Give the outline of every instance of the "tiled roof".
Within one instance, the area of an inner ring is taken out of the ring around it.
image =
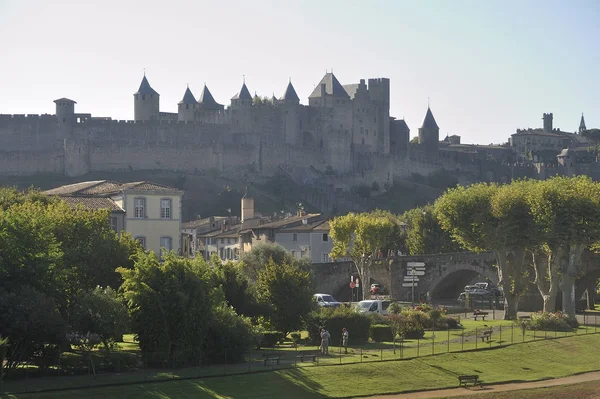
[[[89,181],[83,182],[67,185],[62,186],[49,190],[45,191],[45,194],[54,195],[65,195],[78,193],[81,191],[105,182],[103,179],[98,181]]]
[[[196,101],[189,87],[187,87],[186,91],[185,91],[183,99],[177,104],[196,104]]]
[[[242,86],[242,87],[239,93],[237,93],[233,98],[232,96],[232,100],[237,99],[248,99],[252,100],[252,96],[251,96],[249,91],[244,82]]]
[[[280,230],[280,232],[297,232],[316,231],[320,231],[318,232],[324,231],[328,232],[330,230],[329,221],[318,220],[320,221],[305,224],[307,225],[302,224],[297,226],[285,228]]]
[[[71,196],[61,196],[60,198],[72,207],[74,208],[80,205],[85,209],[92,210],[104,209],[108,209],[113,212],[125,213],[126,212],[111,199],[104,197],[93,197]]]
[[[251,229],[275,229],[284,228],[295,223],[302,222],[303,218],[309,220],[318,218],[322,215],[318,214],[307,214],[302,216],[294,216],[287,218],[275,221],[254,227]]]
[[[120,191],[128,190],[135,191],[154,191],[175,193],[183,191],[176,188],[166,186],[155,183],[144,181],[139,181],[141,182],[123,183]]]
[[[46,194],[53,195],[66,195],[89,196],[106,196],[115,194],[124,190],[145,191],[152,191],[176,193],[182,191],[174,188],[158,184],[144,181],[128,183],[121,183],[105,180],[101,180],[99,181],[91,181],[72,184],[45,191]]]
[[[291,82],[292,81],[290,81],[282,98],[283,100],[294,101],[298,101],[300,100]]]
[[[158,95],[158,94],[150,85],[145,75],[144,76],[138,90],[135,94],[149,94]]]
[[[428,109],[422,125],[421,128],[424,128],[429,129],[427,128],[439,129],[439,128],[432,113],[430,108],[428,106]]]
[[[553,137],[563,137],[570,133],[559,131],[547,132],[542,129],[530,129],[532,130],[526,129],[528,130],[521,130],[511,135],[513,136],[532,135],[544,136]]]
[[[182,223],[182,229],[193,229],[210,223],[211,222],[211,218],[203,218]],[[215,216],[212,221],[219,221],[224,220],[229,218],[226,216]]]
[[[344,90],[347,92],[351,99],[354,99],[356,93],[360,85],[358,84],[349,84],[347,85],[343,85]]]
[[[409,127],[408,126],[404,119],[397,119],[392,122],[400,129],[410,131]]]
[[[217,107],[221,107],[222,105],[217,103],[206,85],[205,84],[202,92],[199,98],[198,103],[202,106],[206,108]]]
[[[334,73],[327,73],[321,80],[312,93],[309,98],[321,98],[321,85],[325,83],[325,90],[327,95],[332,95],[335,97],[340,97],[349,98],[348,94],[344,88],[333,74]]]

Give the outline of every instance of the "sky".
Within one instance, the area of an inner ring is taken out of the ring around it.
[[[0,114],[39,114],[55,112],[54,99],[66,97],[77,101],[76,112],[122,119],[133,119],[133,94],[138,88],[144,72],[153,88],[160,93],[160,111],[175,112],[188,84],[197,99],[205,82],[218,102],[229,106],[231,97],[239,91],[244,77],[251,94],[281,97],[290,78],[303,104],[326,71],[332,70],[342,84],[358,83],[361,78],[389,77],[391,82],[391,116],[405,119],[413,136],[417,135],[429,104],[440,128],[440,136],[460,134],[463,143],[487,144],[505,142],[517,128],[540,127],[543,112],[554,113],[554,126],[566,131],[576,131],[583,112],[588,127],[600,127],[600,0],[411,0],[339,0],[167,1],[99,0],[0,0]]]

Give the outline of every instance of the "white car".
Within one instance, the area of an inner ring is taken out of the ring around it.
[[[388,315],[387,309],[392,302],[393,301],[387,300],[364,300],[357,303],[357,308],[360,313],[378,313],[384,315]]]
[[[343,304],[337,301],[329,294],[314,294],[312,299],[316,302],[318,306],[323,307],[338,307],[342,305]]]

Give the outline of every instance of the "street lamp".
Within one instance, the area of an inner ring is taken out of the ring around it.
[[[415,268],[414,264],[411,268],[412,274],[412,303],[414,304],[414,283],[415,277]]]

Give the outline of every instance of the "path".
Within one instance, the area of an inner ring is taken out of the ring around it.
[[[574,384],[591,381],[595,381],[600,379],[600,371],[587,373],[554,379],[538,381],[518,383],[496,384],[484,385],[484,388],[457,388],[429,391],[425,391],[401,394],[371,396],[365,399],[415,399],[436,398],[458,396],[472,395],[482,393],[498,392],[548,387],[562,385]]]

